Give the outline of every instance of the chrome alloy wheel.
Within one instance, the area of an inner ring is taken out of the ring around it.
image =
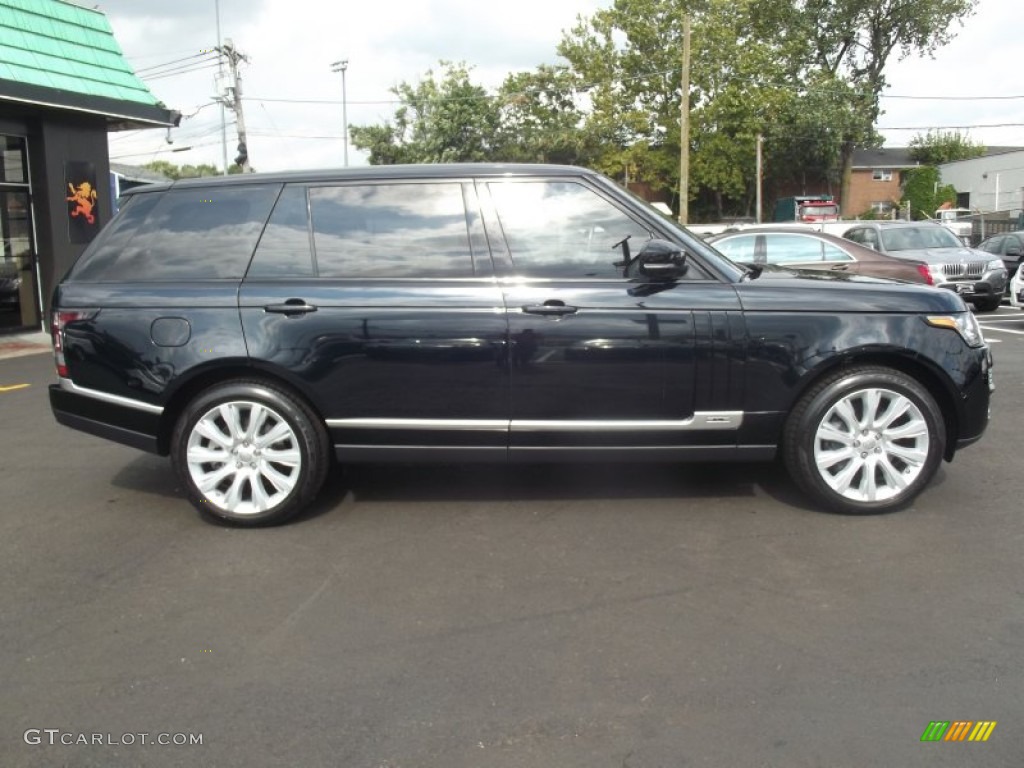
[[[238,515],[255,514],[267,511],[283,502],[299,481],[302,465],[302,455],[296,433],[286,420],[273,409],[256,402],[234,401],[220,404],[206,412],[195,424],[189,434],[186,451],[187,468],[193,482],[208,501],[225,510]]]
[[[817,428],[814,440],[814,460],[821,478],[838,494],[849,500],[871,502],[891,499],[901,494],[923,471],[929,454],[930,436],[928,425],[920,408],[905,395],[888,389],[870,388],[855,391],[844,396],[828,409]]]

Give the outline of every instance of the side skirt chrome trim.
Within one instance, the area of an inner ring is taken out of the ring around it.
[[[327,419],[326,423],[329,428],[368,429],[384,429],[448,431],[492,431],[503,432],[508,430],[510,423],[506,420],[439,419],[357,418],[347,419]]]
[[[447,431],[578,432],[699,431],[737,430],[743,423],[744,411],[697,411],[691,418],[683,420],[517,420],[427,419],[367,418],[326,419],[327,426],[331,428],[423,430]]]
[[[511,432],[588,432],[683,431],[736,430],[741,426],[744,413],[740,411],[721,412],[697,412],[688,420],[606,420],[519,420],[511,422]]]
[[[61,389],[86,397],[92,398],[97,400],[154,414],[159,415],[164,411],[164,407],[154,405],[133,399],[83,387],[77,385],[70,379],[59,377],[59,385]]]

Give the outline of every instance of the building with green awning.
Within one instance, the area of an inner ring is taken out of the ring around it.
[[[135,73],[124,57],[104,13],[66,0],[0,0],[0,271],[0,329],[42,327],[51,289],[112,214],[107,136],[109,131],[176,126],[181,116],[161,103]]]

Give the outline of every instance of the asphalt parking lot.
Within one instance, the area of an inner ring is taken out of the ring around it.
[[[45,353],[0,360],[0,461],[4,472],[0,537],[0,766],[355,766],[362,768],[749,766],[1014,766],[1024,764],[1024,575],[1020,435],[1024,429],[1024,312],[1007,308],[980,317],[995,354],[997,388],[987,437],[942,468],[933,484],[912,507],[896,514],[859,519],[810,510],[776,465],[356,468],[336,477],[313,511],[286,527],[250,531],[217,527],[196,514],[180,496],[166,461],[56,426],[45,399],[53,362]],[[920,741],[930,721],[997,721],[985,743]]]

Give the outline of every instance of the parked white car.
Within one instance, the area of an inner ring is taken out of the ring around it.
[[[1018,268],[1014,274],[1010,282],[1010,305],[1024,310],[1024,276],[1022,276],[1024,269]]]

